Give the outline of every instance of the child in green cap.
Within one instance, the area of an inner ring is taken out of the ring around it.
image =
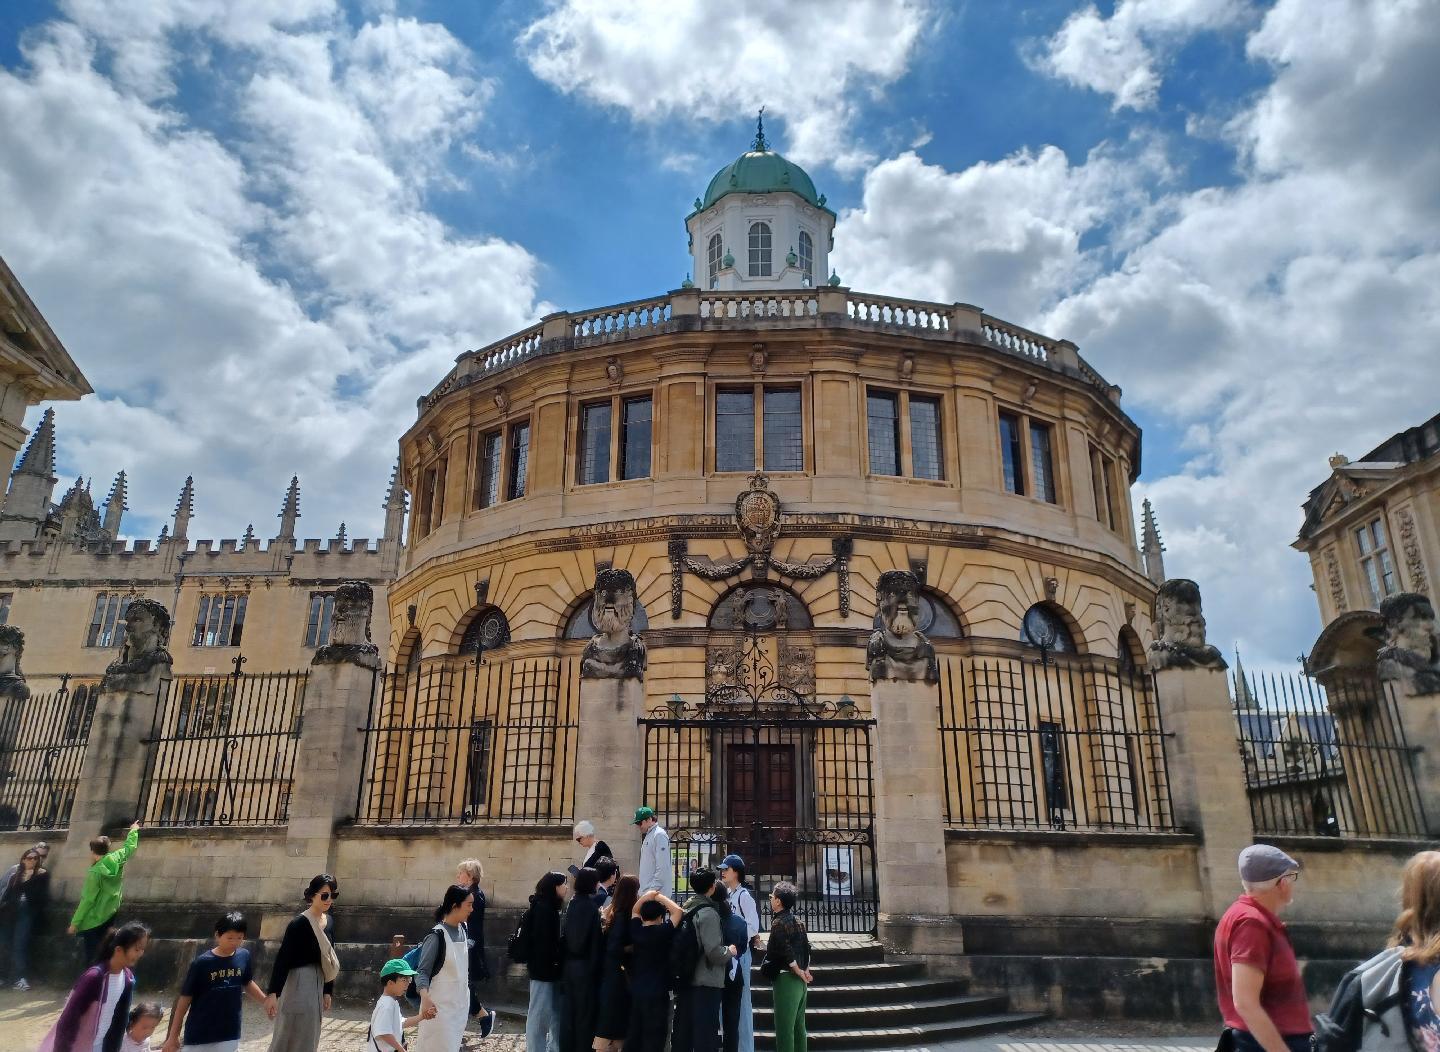
[[[383,965],[380,973],[383,989],[372,1014],[366,1048],[366,1052],[404,1052],[403,1030],[418,1025],[422,1014],[404,1017],[400,1001],[416,971],[401,957],[390,960]]]

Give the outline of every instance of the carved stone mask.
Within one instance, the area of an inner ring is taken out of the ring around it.
[[[888,571],[882,574],[877,585],[877,600],[882,622],[891,634],[900,638],[909,637],[916,632],[920,614],[918,584],[913,575],[907,571]]]
[[[611,635],[628,630],[632,623],[636,602],[635,584],[632,575],[626,570],[606,569],[597,576],[591,614],[593,624],[601,634]]]
[[[367,583],[356,581],[347,581],[336,588],[331,637],[332,644],[353,645],[371,642],[370,622],[373,605],[373,591]]]
[[[170,624],[169,614],[162,605],[152,599],[140,598],[130,602],[126,615],[126,637],[123,655],[129,660],[164,648],[168,643]]]

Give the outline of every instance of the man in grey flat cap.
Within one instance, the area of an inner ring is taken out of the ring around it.
[[[1258,844],[1248,847],[1239,855],[1239,870],[1244,892],[1221,918],[1214,939],[1214,963],[1219,1006],[1234,1052],[1309,1052],[1312,1029],[1305,989],[1293,946],[1278,913],[1292,902],[1301,864],[1276,847]]]

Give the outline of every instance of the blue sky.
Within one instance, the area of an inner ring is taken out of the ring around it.
[[[302,476],[303,533],[374,535],[397,436],[455,354],[520,328],[548,309],[600,306],[677,287],[689,268],[682,219],[712,173],[747,145],[761,104],[773,145],[807,167],[839,216],[834,261],[846,283],[868,291],[979,303],[994,314],[1070,339],[1114,383],[1147,433],[1140,496],[1154,498],[1170,550],[1169,570],[1201,581],[1216,641],[1240,641],[1249,662],[1288,663],[1319,631],[1304,558],[1290,550],[1303,498],[1337,448],[1353,455],[1436,412],[1434,350],[1440,313],[1440,136],[1435,113],[1438,0],[1156,0],[930,3],[920,0],[688,3],[226,0],[15,0],[0,6],[0,202],[0,250],[97,386],[97,398],[59,408],[61,473],[93,475],[101,492],[120,467],[132,478],[130,531],[154,536],[187,473],[197,478],[196,536],[237,536],[249,521],[264,535],[292,472]]]

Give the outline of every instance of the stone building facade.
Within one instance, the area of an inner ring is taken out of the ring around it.
[[[235,539],[199,539],[189,536],[197,486],[186,478],[172,516],[157,542],[129,537],[124,518],[128,509],[127,473],[120,471],[103,503],[96,503],[88,484],[79,478],[55,501],[56,414],[48,409],[14,469],[0,515],[0,622],[22,626],[27,634],[27,678],[35,691],[54,690],[63,674],[78,684],[95,684],[125,642],[125,611],[136,598],[152,598],[167,608],[174,625],[171,642],[176,675],[230,672],[234,657],[243,654],[247,673],[301,669],[328,640],[336,585],[347,580],[365,580],[383,595],[397,572],[403,548],[404,493],[393,483],[385,497],[385,529],[378,541],[340,535],[318,540],[297,535],[301,488],[294,478],[283,496],[276,535],[262,539],[251,526]]]

